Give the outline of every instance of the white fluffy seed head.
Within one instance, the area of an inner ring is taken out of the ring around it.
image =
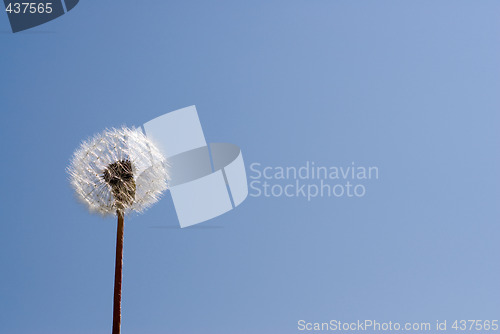
[[[80,200],[87,205],[90,211],[105,215],[114,214],[119,210],[128,213],[132,211],[141,212],[156,202],[167,188],[167,162],[156,146],[139,130],[124,127],[119,129],[112,128],[98,134],[81,144],[80,148],[76,150],[67,170],[70,176],[70,182]],[[105,180],[104,173],[111,165],[125,161],[131,163],[134,187],[132,197],[122,202],[118,201],[112,193],[117,190],[110,183]]]

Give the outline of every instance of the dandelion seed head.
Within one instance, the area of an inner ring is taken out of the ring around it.
[[[167,188],[168,175],[166,170],[167,162],[154,143],[139,130],[123,127],[119,129],[112,128],[98,134],[81,144],[80,148],[76,150],[67,170],[70,176],[70,182],[80,200],[87,205],[90,211],[105,215],[116,214],[117,210],[126,213],[131,211],[142,212],[157,201]]]

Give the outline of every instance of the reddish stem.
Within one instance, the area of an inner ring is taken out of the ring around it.
[[[115,274],[114,292],[113,313],[113,321],[112,334],[120,334],[121,318],[121,293],[122,277],[123,255],[123,247],[124,225],[124,219],[123,212],[117,209],[118,221],[117,232],[116,251]]]

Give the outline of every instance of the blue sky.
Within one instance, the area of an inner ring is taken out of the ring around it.
[[[239,208],[195,228],[180,229],[169,194],[147,213],[126,218],[125,234],[122,333],[297,333],[297,321],[359,320],[426,321],[464,319],[494,319],[500,313],[499,175],[500,40],[497,1],[388,1],[366,2],[336,1],[156,1],[112,3],[82,0],[70,13],[32,30],[12,35],[6,14],[0,15],[1,63],[0,91],[2,118],[1,144],[3,185],[0,226],[0,332],[12,334],[70,333],[110,333],[111,325],[116,220],[88,214],[83,206],[75,201],[64,171],[81,140],[110,126],[140,125],[164,113],[195,104],[208,142],[231,142],[241,147],[247,168],[255,161],[268,166],[300,166],[309,160],[325,166],[367,165],[379,167],[380,179],[369,182],[364,198],[319,198],[309,202],[299,198],[248,198]]]

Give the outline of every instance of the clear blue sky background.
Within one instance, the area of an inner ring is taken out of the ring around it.
[[[72,153],[82,139],[109,126],[141,124],[168,111],[196,104],[208,142],[233,142],[241,147],[246,164],[257,162],[267,165],[301,165],[307,160],[326,165],[377,165],[381,179],[371,182],[363,199],[323,198],[309,202],[295,198],[248,198],[238,209],[194,228],[180,230],[169,194],[150,211],[126,220],[123,296],[123,333],[160,334],[264,333],[275,334],[297,333],[297,321],[377,319],[381,321],[434,321],[438,319],[498,319],[500,315],[500,176],[499,141],[500,75],[500,5],[499,1],[160,1],[82,1],[73,11],[41,27],[12,35],[6,14],[0,14],[0,86],[2,183],[0,219],[0,333],[17,334],[110,333],[111,325],[116,220],[88,214],[74,199],[64,172]]]

